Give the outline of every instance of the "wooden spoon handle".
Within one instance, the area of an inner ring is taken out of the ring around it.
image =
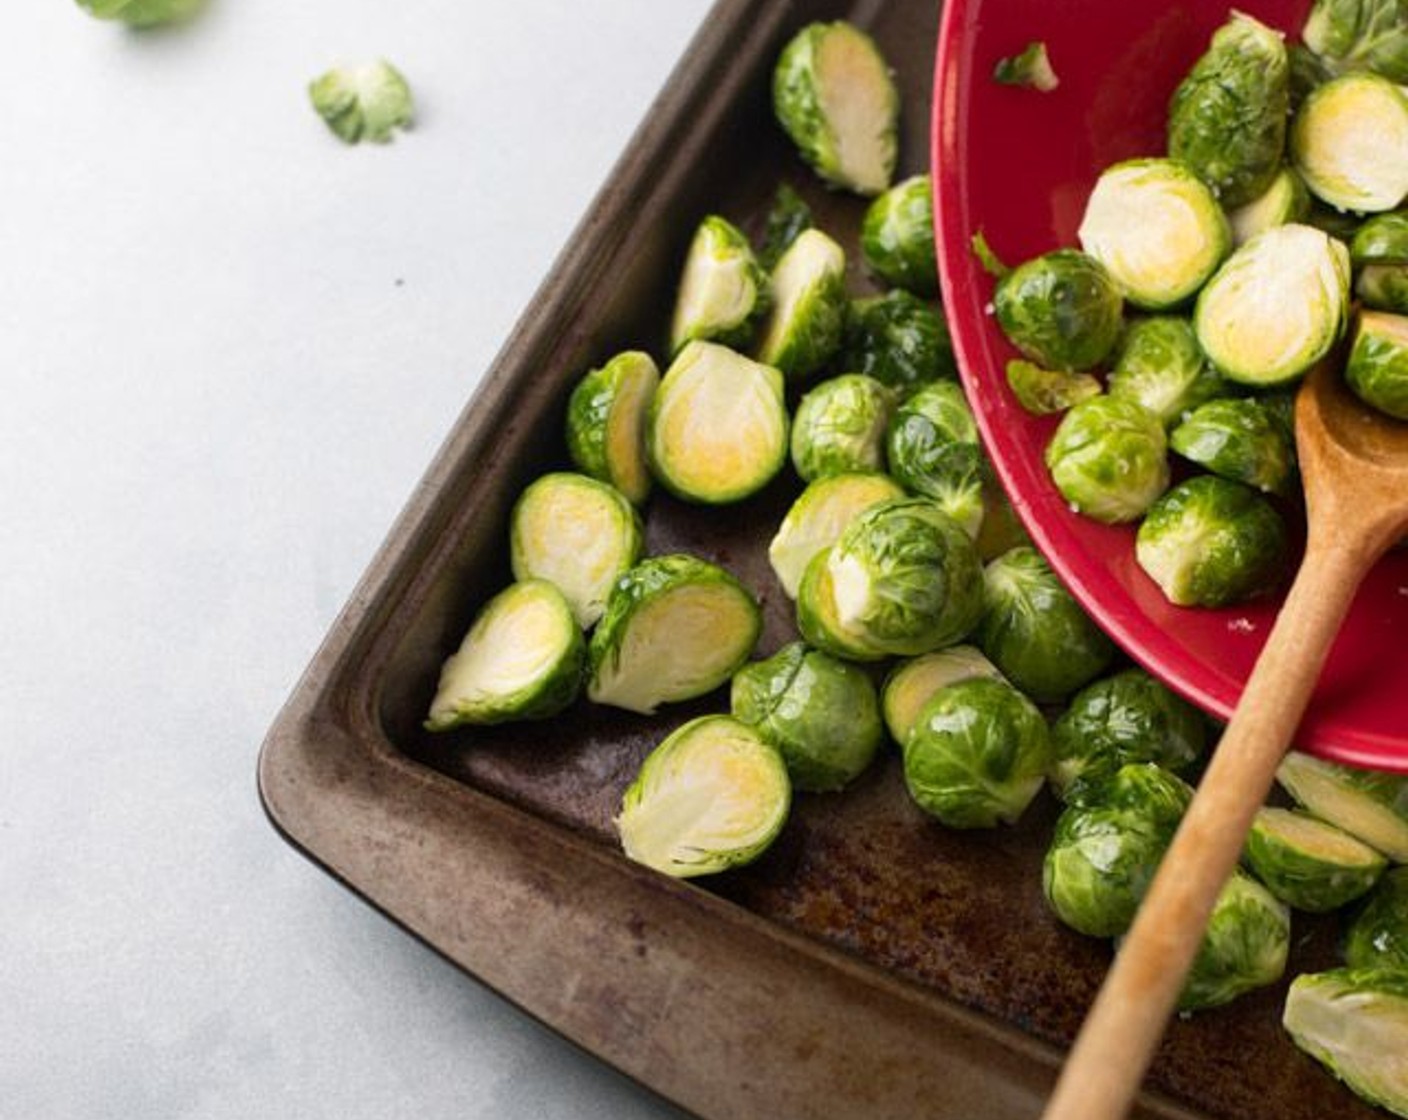
[[[1278,767],[1305,710],[1328,651],[1363,575],[1377,554],[1347,541],[1309,550],[1211,762],[1079,1034],[1044,1114],[1045,1120],[1114,1120],[1125,1115],[1136,1093],[1199,948],[1213,904],[1236,864],[1255,814],[1265,801]]]

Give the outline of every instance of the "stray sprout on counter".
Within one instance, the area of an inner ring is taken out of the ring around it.
[[[389,62],[378,60],[370,63],[335,66],[309,84],[309,94],[313,106],[335,134],[350,145],[364,140],[377,143],[390,142],[395,131],[409,127],[413,116],[413,103],[410,89],[404,77]]]

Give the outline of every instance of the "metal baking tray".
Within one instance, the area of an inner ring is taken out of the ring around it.
[[[759,863],[707,881],[677,882],[630,863],[620,854],[610,819],[642,756],[685,718],[728,706],[722,692],[647,718],[582,703],[555,720],[432,736],[420,728],[442,660],[458,644],[476,608],[509,581],[505,525],[512,500],[536,475],[565,466],[564,402],[580,374],[622,349],[645,348],[659,356],[682,255],[701,216],[719,211],[755,234],[778,182],[787,180],[810,201],[819,225],[853,247],[864,202],[820,189],[772,121],[769,73],[782,42],[809,20],[846,18],[870,30],[893,65],[903,97],[902,173],[927,170],[930,95],[939,7],[931,3],[719,0],[429,469],[268,734],[259,759],[259,790],[270,819],[292,845],[462,969],[585,1049],[700,1117],[1017,1119],[1036,1115],[1109,960],[1110,946],[1064,929],[1045,908],[1039,870],[1057,806],[1044,794],[1015,829],[955,833],[922,816],[908,799],[893,751],[844,794],[799,795],[784,834]],[[1284,985],[1172,1025],[1137,1108],[1139,1117],[1310,1120],[1375,1116],[1293,1048],[1278,1026]],[[648,549],[692,551],[728,566],[761,595],[766,618],[761,654],[793,637],[792,609],[771,575],[764,548],[798,486],[786,477],[746,504],[721,510],[694,509],[657,494],[647,508]],[[1299,917],[1290,974],[1332,964],[1336,929]],[[853,262],[852,290],[869,286]]]

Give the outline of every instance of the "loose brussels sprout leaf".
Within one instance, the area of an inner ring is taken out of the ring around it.
[[[894,741],[902,746],[906,743],[923,707],[939,690],[963,681],[980,678],[1004,681],[1001,673],[975,646],[959,645],[902,661],[887,676],[882,690],[881,703],[885,725]]]
[[[1281,1022],[1297,1046],[1316,1060],[1362,1098],[1399,1116],[1408,1115],[1408,1068],[1403,1059],[1408,1050],[1408,973],[1386,969],[1346,969],[1297,976],[1290,985]]]
[[[987,471],[976,423],[961,386],[955,381],[939,381],[921,387],[897,408],[889,425],[885,446],[891,475],[910,491],[932,499],[972,537],[976,539],[984,514],[984,482]]]
[[[1104,800],[1106,784],[1122,767],[1138,763],[1154,763],[1171,772],[1186,773],[1201,759],[1208,746],[1208,725],[1200,712],[1142,669],[1130,668],[1094,682],[1078,692],[1052,726],[1053,762],[1049,776],[1055,793],[1068,804],[1087,805]]]
[[[826,556],[836,620],[843,630],[859,637],[860,644],[895,656],[915,656],[959,642],[975,628],[983,608],[982,570],[973,541],[929,498],[891,500],[862,512],[845,530],[835,546]]]
[[[309,94],[314,108],[338,137],[350,144],[366,141],[384,143],[391,140],[396,130],[409,127],[413,116],[413,103],[410,88],[402,75],[384,59],[369,63],[334,67],[310,83]]]
[[[1113,644],[1088,617],[1036,549],[1022,545],[991,561],[985,568],[985,610],[977,632],[977,644],[1011,682],[1034,700],[1043,703],[1059,702],[1106,670],[1115,653]]]
[[[750,655],[761,632],[761,614],[753,595],[723,568],[690,556],[678,554],[647,558],[619,578],[588,648],[588,698],[595,702],[651,715],[661,703],[686,700],[708,693],[729,679]]]
[[[1221,398],[1198,406],[1169,434],[1169,445],[1176,453],[1216,475],[1252,486],[1264,492],[1286,494],[1293,488],[1296,471],[1296,453],[1291,431],[1256,398]]]
[[[1167,428],[1182,420],[1187,412],[1206,401],[1227,394],[1227,384],[1203,355],[1189,319],[1175,316],[1156,316],[1132,321],[1122,335],[1107,383],[1110,396],[1133,400],[1155,413]]]
[[[1309,193],[1304,183],[1292,169],[1282,166],[1266,190],[1255,199],[1231,211],[1228,216],[1235,246],[1240,246],[1262,232],[1285,224],[1305,222],[1309,215],[1311,203]]]
[[[904,496],[903,488],[886,476],[881,474],[850,473],[823,477],[808,485],[789,510],[769,546],[769,559],[774,572],[789,598],[796,600],[804,571],[815,555],[834,545],[849,522],[862,511],[883,501]]]
[[[1106,395],[1094,397],[1073,406],[1063,417],[1045,451],[1045,462],[1056,486],[1073,510],[1104,523],[1130,522],[1141,516],[1167,487],[1169,476],[1166,435],[1159,417],[1133,399]]]
[[[1375,408],[1398,419],[1408,419],[1408,316],[1376,311],[1362,311],[1359,315],[1345,372],[1346,381],[1358,397]]]
[[[1254,200],[1266,190],[1276,173],[1284,150],[1289,98],[1289,61],[1282,35],[1249,16],[1234,11],[1229,21],[1215,32],[1207,49],[1177,88],[1171,101],[1168,124],[1168,155],[1189,165],[1210,187],[1222,205],[1232,209]]]
[[[1029,87],[1042,92],[1050,92],[1058,87],[1059,79],[1050,62],[1047,46],[1044,41],[1032,41],[1017,55],[1000,59],[995,65],[993,79],[1002,84]]]
[[[870,197],[890,187],[897,157],[899,97],[887,63],[871,36],[845,21],[829,23],[813,23],[803,28],[782,50],[773,74],[773,104],[776,117],[804,160],[827,183]]]
[[[1100,175],[1089,197],[1077,235],[1085,252],[1105,266],[1128,301],[1138,307],[1156,310],[1171,307],[1193,296],[1231,250],[1232,236],[1228,221],[1212,192],[1186,165],[1170,159],[1138,159],[1115,164]]]
[[[771,309],[763,325],[756,355],[759,361],[780,369],[788,379],[801,380],[817,372],[833,357],[841,343],[846,311],[846,296],[844,286],[845,254],[839,245],[819,229],[804,229],[781,256],[771,275],[769,293]]]
[[[766,218],[761,244],[757,253],[758,262],[765,269],[772,270],[788,248],[804,230],[812,228],[814,224],[811,208],[793,187],[784,182],[779,185]]]
[[[1290,134],[1290,152],[1295,168],[1315,195],[1337,209],[1375,213],[1394,209],[1408,196],[1408,105],[1408,94],[1388,80],[1369,73],[1354,73],[1327,82],[1310,93],[1295,115]]]
[[[1333,911],[1371,890],[1387,863],[1381,854],[1337,827],[1302,811],[1270,807],[1258,811],[1245,845],[1246,864],[1278,899],[1299,910],[1318,913]]]
[[[938,379],[957,379],[957,369],[946,325],[940,312],[909,292],[895,290],[881,296],[858,299],[850,303],[839,362],[845,369],[868,374],[904,396],[922,385]]]
[[[1100,381],[1092,374],[1060,370],[1049,370],[1021,358],[1007,361],[1005,369],[1007,382],[1022,408],[1033,415],[1045,415],[1064,411],[1076,404],[1101,394],[1102,388]]]
[[[893,397],[889,390],[877,380],[863,374],[845,374],[816,384],[799,402],[791,429],[791,459],[798,476],[809,482],[829,475],[882,470],[884,465],[884,440],[893,405]]]
[[[815,554],[804,570],[796,601],[796,618],[799,632],[808,644],[838,657],[853,661],[882,661],[888,654],[873,645],[865,633],[840,619],[830,563],[830,557],[835,548],[827,548]]]
[[[754,727],[781,752],[795,788],[813,791],[836,791],[847,785],[866,769],[884,739],[875,688],[866,672],[823,652],[807,649],[802,642],[793,642],[768,659],[745,666],[734,675],[731,691],[731,706],[734,717]]]
[[[1355,291],[1365,307],[1408,315],[1408,211],[1396,211],[1369,218],[1355,233],[1350,245],[1351,261],[1357,272]]]
[[[1090,370],[1100,365],[1114,348],[1122,326],[1123,300],[1118,285],[1105,267],[1089,255],[1070,249],[1058,249],[1023,263],[999,280],[994,293],[995,318],[1006,337],[1029,359],[1046,368],[1069,370]]]
[[[1408,84],[1408,8],[1402,0],[1317,0],[1302,29],[1302,37],[1307,47],[1321,59],[1323,64],[1338,71],[1367,70],[1380,74],[1401,85]]]
[[[1174,605],[1214,607],[1227,605],[1272,592],[1285,574],[1288,551],[1286,527],[1279,511],[1248,486],[1215,476],[1203,475],[1183,481],[1154,503],[1136,533],[1136,558],[1139,565]]]
[[[1345,331],[1351,270],[1345,246],[1309,225],[1287,224],[1260,234],[1235,251],[1203,289],[1198,298],[1193,320],[1199,346],[1227,379],[1256,387],[1287,383],[1303,374],[1332,348]]]
[[[716,214],[704,218],[689,245],[673,316],[670,337],[671,353],[676,353],[691,340],[713,340],[738,349],[748,344],[762,315],[766,312],[770,298],[767,275],[757,261],[746,237],[732,224]]]
[[[981,229],[972,236],[970,244],[972,251],[985,271],[994,278],[999,280],[1006,276],[1012,270],[997,255],[988,242]]]
[[[626,857],[671,876],[685,878],[719,872],[751,862],[763,853],[781,832],[791,805],[791,788],[781,755],[754,729],[728,716],[710,715],[686,722],[649,753],[624,795],[616,824]]]
[[[863,258],[870,271],[887,284],[928,298],[938,294],[938,279],[932,203],[932,183],[929,175],[918,175],[907,179],[883,193],[870,204],[863,218],[860,234],[860,245]]]
[[[1283,974],[1289,950],[1290,920],[1289,910],[1260,883],[1237,869],[1217,897],[1199,950],[1193,962],[1177,1005],[1180,1011],[1195,1011],[1222,1005],[1247,992],[1276,982]]]
[[[1399,863],[1408,862],[1408,777],[1340,765],[1292,750],[1277,770],[1277,780],[1297,803],[1312,814],[1337,826]]]
[[[525,490],[514,507],[510,528],[511,561],[514,577],[521,581],[537,578],[553,583],[565,597],[579,625],[589,629],[604,613],[606,600],[617,578],[639,560],[643,549],[643,532],[636,512],[626,498],[610,486],[583,475],[560,472],[542,476]]]
[[[613,486],[635,504],[641,504],[648,496],[652,482],[646,460],[645,446],[648,412],[660,380],[658,369],[649,355],[640,351],[626,351],[615,356],[601,368],[589,371],[575,387],[568,404],[566,424],[566,444],[572,460],[583,473]]]
[[[1043,784],[1049,749],[1047,725],[1037,708],[1009,684],[989,678],[975,677],[940,689],[923,705],[903,746],[905,785],[921,809],[953,828],[988,828],[1017,821]]]
[[[1350,923],[1344,942],[1344,959],[1351,968],[1385,967],[1408,973],[1408,867],[1398,867],[1389,871],[1380,879]]]
[[[567,601],[553,585],[539,579],[515,583],[489,601],[477,616],[458,650],[445,661],[425,725],[428,730],[439,731],[466,725],[546,718],[567,708],[579,693],[585,649],[584,639]]]
[[[685,500],[720,505],[741,500],[763,488],[787,462],[788,426],[782,374],[774,368],[745,357],[715,342],[689,342],[670,366],[653,397],[647,420],[647,458],[654,476],[675,495]]]
[[[137,28],[151,27],[184,20],[191,17],[203,8],[205,0],[78,0],[80,7],[96,18],[106,20],[118,20]]]

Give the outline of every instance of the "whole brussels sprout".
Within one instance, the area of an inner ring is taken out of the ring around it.
[[[803,574],[814,556],[835,544],[847,524],[860,512],[883,501],[906,496],[901,486],[887,476],[874,473],[851,473],[824,477],[810,483],[789,509],[769,546],[768,555],[773,570],[789,598],[797,599]]]
[[[1169,484],[1166,432],[1158,416],[1131,398],[1105,395],[1078,403],[1065,414],[1047,447],[1044,459],[1058,490],[1075,511],[1105,523],[1129,522],[1143,515]]]
[[[798,475],[806,482],[830,475],[883,470],[884,464],[884,441],[893,406],[893,395],[879,381],[863,374],[845,374],[819,383],[803,396],[794,415],[791,431],[791,460]]]
[[[932,204],[932,181],[928,175],[917,175],[903,181],[883,193],[870,204],[863,218],[860,234],[860,243],[863,259],[872,273],[890,286],[904,289],[922,297],[932,297],[938,294],[938,278]]]
[[[1257,881],[1238,868],[1224,886],[1213,907],[1203,939],[1178,1000],[1178,1010],[1188,1012],[1222,1005],[1247,992],[1276,982],[1284,972],[1290,944],[1290,916],[1287,907]]]
[[[1090,370],[1100,365],[1114,348],[1122,326],[1123,300],[1118,285],[1105,267],[1083,252],[1061,248],[1025,262],[1004,276],[997,284],[994,295],[995,318],[1006,337],[1025,356],[1043,367],[1066,370]]]
[[[952,380],[926,384],[898,406],[890,420],[886,437],[887,459],[891,475],[909,491],[931,498],[972,537],[976,538],[984,513],[985,461],[975,420],[961,386]]]
[[[1345,371],[1346,382],[1358,397],[1375,408],[1398,419],[1408,419],[1408,316],[1375,311],[1362,311],[1359,316]]]
[[[1355,291],[1365,307],[1408,315],[1408,210],[1378,215],[1369,219],[1356,231],[1350,244],[1351,263],[1356,271]]]
[[[1171,836],[1177,827],[1193,796],[1193,788],[1180,777],[1155,762],[1136,762],[1122,764],[1100,786],[1098,800],[1092,803],[1104,808],[1128,813]]]
[[[821,230],[811,228],[801,231],[779,258],[769,280],[770,310],[760,328],[756,356],[759,361],[780,370],[789,381],[801,381],[818,372],[832,359],[841,343],[847,307],[844,280],[846,260],[842,247]]]
[[[1114,356],[1108,382],[1110,396],[1133,400],[1155,413],[1166,427],[1177,424],[1189,410],[1227,393],[1227,384],[1203,355],[1190,320],[1179,316],[1154,316],[1133,321],[1125,329]]]
[[[1344,959],[1350,968],[1388,967],[1408,974],[1408,867],[1396,867],[1382,876],[1350,923],[1344,942]]]
[[[1277,772],[1277,780],[1296,803],[1316,816],[1337,826],[1383,853],[1396,863],[1408,863],[1408,776],[1346,766],[1292,750],[1283,760]]]
[[[925,704],[941,689],[977,677],[1005,680],[999,670],[974,646],[958,645],[901,661],[886,677],[881,696],[882,715],[887,728],[895,742],[902,745],[906,742]]]
[[[1316,0],[1302,28],[1302,40],[1322,61],[1322,65],[1337,72],[1363,69],[1378,73],[1401,85],[1408,84],[1408,10],[1402,0]]]
[[[1331,824],[1302,811],[1268,807],[1259,811],[1246,840],[1245,851],[1246,864],[1278,899],[1297,909],[1318,914],[1335,910],[1369,891],[1385,868],[1387,860],[1380,853]]]
[[[1249,485],[1264,492],[1286,494],[1292,489],[1296,472],[1296,453],[1291,431],[1256,398],[1222,398],[1199,405],[1169,434],[1169,444],[1173,451],[1216,475]]]
[[[566,441],[571,459],[583,473],[615,487],[637,506],[648,497],[652,482],[645,449],[649,409],[661,377],[653,358],[641,351],[628,351],[618,354],[601,367],[587,372],[574,389],[567,408]]]
[[[940,311],[907,291],[895,290],[882,295],[854,300],[850,303],[838,364],[848,370],[868,374],[903,396],[929,382],[941,379],[957,379],[957,369],[946,324]]]
[[[1270,186],[1258,197],[1230,212],[1228,216],[1235,246],[1240,246],[1258,234],[1284,224],[1304,222],[1310,214],[1311,198],[1303,180],[1290,168],[1283,165],[1272,180]]]
[[[905,785],[921,809],[953,828],[986,828],[1017,821],[1043,784],[1049,749],[1047,725],[1035,706],[1007,683],[978,676],[939,690],[922,708],[903,746]]]
[[[703,219],[692,238],[685,260],[670,331],[670,353],[676,353],[690,340],[712,340],[737,349],[747,345],[770,300],[768,279],[744,234],[722,216],[710,215]]]
[[[1388,79],[1369,73],[1352,73],[1328,81],[1312,91],[1297,110],[1290,132],[1290,154],[1296,170],[1316,196],[1337,209],[1373,213],[1388,211],[1403,204],[1408,194],[1408,162],[1402,155],[1408,148],[1408,94]]]

